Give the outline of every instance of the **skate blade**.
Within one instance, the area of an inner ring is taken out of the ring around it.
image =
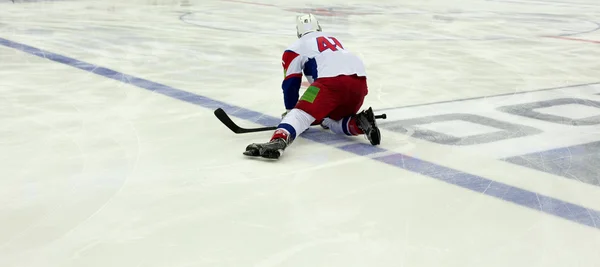
[[[279,159],[281,157],[282,153],[283,152],[279,150],[277,151],[264,151],[261,155],[261,157],[268,159]]]
[[[370,134],[370,140],[372,145],[380,145],[381,141],[381,133],[379,129],[380,128],[375,127]]]
[[[262,151],[258,148],[257,148],[251,147],[253,148],[247,148],[247,150],[242,154],[249,157],[261,157],[267,159],[279,159],[283,153],[281,150],[273,151],[270,150]]]
[[[251,144],[253,145],[248,145],[245,152],[243,152],[244,155],[254,157],[260,156],[260,152],[259,147],[255,146],[257,145]]]
[[[249,150],[244,152],[243,151],[243,155],[251,157],[257,157],[261,155],[257,152],[259,151]]]

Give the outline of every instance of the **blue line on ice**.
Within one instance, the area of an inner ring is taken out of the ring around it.
[[[460,171],[452,169],[419,159],[398,153],[392,153],[384,156],[372,156],[371,159],[432,178],[479,193],[506,201],[594,228],[600,229],[600,211],[595,210],[547,196]],[[0,38],[0,45],[16,49],[29,54],[74,67],[82,70],[144,89],[209,109],[222,108],[232,116],[266,126],[275,125],[279,122],[278,118],[247,109],[228,104],[220,101],[133,76],[125,74],[106,68],[16,42]],[[381,152],[386,152],[387,150],[364,143],[347,144],[348,138],[323,131],[308,131],[300,137],[317,142],[329,145],[350,153],[361,156],[366,156]],[[334,145],[340,143],[345,143],[339,147]]]

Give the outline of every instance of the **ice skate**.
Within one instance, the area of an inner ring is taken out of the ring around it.
[[[246,150],[243,154],[247,156],[251,156],[256,157],[260,156],[264,158],[273,159],[278,159],[283,153],[285,149],[288,145],[288,142],[283,138],[278,138],[266,143],[254,143],[247,146]]]
[[[379,145],[381,140],[381,136],[380,131],[376,123],[376,119],[371,107],[368,108],[368,109],[361,112],[356,116],[357,126],[363,131],[365,135],[372,145]]]

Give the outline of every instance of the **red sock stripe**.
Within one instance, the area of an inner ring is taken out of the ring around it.
[[[280,128],[276,130],[272,136],[273,137],[269,140],[272,141],[281,138],[282,138],[287,141],[289,141],[289,134],[286,129]]]

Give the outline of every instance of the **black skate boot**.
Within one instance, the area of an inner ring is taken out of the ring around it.
[[[363,132],[372,145],[379,145],[381,140],[381,136],[379,128],[377,126],[375,116],[373,112],[371,107],[367,108],[369,109],[363,111],[356,115],[357,125]]]
[[[259,144],[257,143],[251,144],[246,147],[246,151],[242,153],[247,156],[251,156],[255,157],[260,156],[264,158],[271,159],[278,159],[283,153],[285,149],[288,146],[288,142],[283,138],[277,138],[267,143],[263,143]]]

